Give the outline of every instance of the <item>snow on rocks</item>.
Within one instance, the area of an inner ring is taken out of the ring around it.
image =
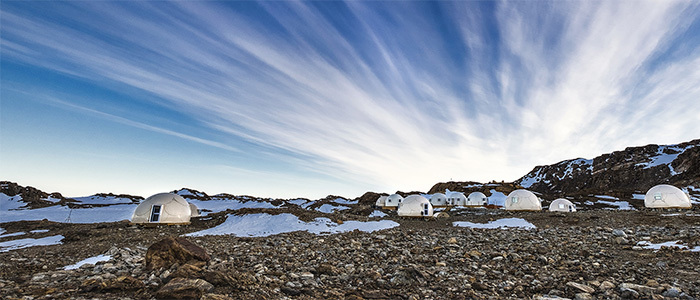
[[[467,222],[453,222],[453,226],[459,227],[463,227],[485,229],[502,229],[506,228],[529,229],[533,229],[537,227],[529,222],[523,219],[519,218],[503,218],[505,219],[500,219],[483,224]]]

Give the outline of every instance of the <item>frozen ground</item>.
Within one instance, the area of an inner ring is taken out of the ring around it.
[[[310,222],[301,221],[297,216],[287,213],[276,215],[262,213],[258,214],[250,214],[241,216],[229,215],[226,221],[220,225],[212,228],[187,234],[187,236],[222,235],[232,235],[244,237],[261,237],[273,235],[281,233],[299,231],[305,231],[316,234],[330,234],[358,230],[366,232],[370,232],[399,226],[399,224],[393,221],[387,220],[363,222],[357,221],[346,221],[341,224],[336,223],[327,218],[317,218]]]

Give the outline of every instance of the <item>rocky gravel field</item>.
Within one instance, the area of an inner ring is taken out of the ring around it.
[[[399,227],[369,233],[357,231],[330,235],[316,235],[304,232],[293,232],[264,237],[211,236],[180,237],[184,234],[212,227],[222,222],[227,217],[224,213],[194,221],[191,226],[142,228],[124,222],[96,224],[65,224],[44,221],[1,223],[6,233],[35,231],[29,237],[64,235],[63,244],[36,247],[0,252],[0,293],[3,299],[565,299],[700,299],[700,211],[696,208],[688,211],[631,211],[589,210],[570,214],[539,212],[508,212],[501,210],[465,210],[451,213],[450,217],[430,220],[397,218],[394,213],[384,218],[401,223]],[[483,229],[453,226],[453,222],[462,221],[484,223],[505,218],[521,218],[535,225],[535,229]],[[66,271],[64,267],[96,255],[108,255],[108,260]],[[648,246],[675,241],[686,248]],[[339,214],[338,220],[354,218]],[[17,237],[4,237],[1,242]]]

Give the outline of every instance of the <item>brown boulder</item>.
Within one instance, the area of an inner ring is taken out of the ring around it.
[[[212,290],[213,289],[213,285],[206,281],[201,279],[195,279],[175,278],[162,287],[156,292],[155,297],[158,299],[199,299],[203,294]]]
[[[110,280],[96,279],[89,279],[84,281],[81,285],[81,290],[88,292],[93,291],[101,292],[105,291],[128,290],[137,290],[145,287],[143,282],[131,276],[122,276]]]
[[[192,261],[208,262],[210,258],[205,249],[200,247],[184,238],[175,238],[169,237],[156,243],[155,243],[148,248],[145,259],[146,268],[150,270],[171,267],[174,263],[183,264]]]

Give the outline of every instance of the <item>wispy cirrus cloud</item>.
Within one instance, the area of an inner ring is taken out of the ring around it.
[[[3,59],[14,60],[92,80],[97,84],[113,83],[140,89],[193,116],[208,128],[286,154],[279,156],[311,170],[377,188],[424,189],[434,183],[452,178],[466,180],[515,179],[536,165],[579,156],[590,156],[632,145],[677,142],[698,137],[695,124],[700,122],[699,87],[700,48],[695,44],[676,46],[690,36],[698,40],[699,6],[691,2],[540,2],[536,3],[502,2],[377,3],[228,2],[139,2],[55,3],[51,19],[15,2],[2,12]],[[202,139],[204,145],[237,148],[235,140],[213,141]]]

